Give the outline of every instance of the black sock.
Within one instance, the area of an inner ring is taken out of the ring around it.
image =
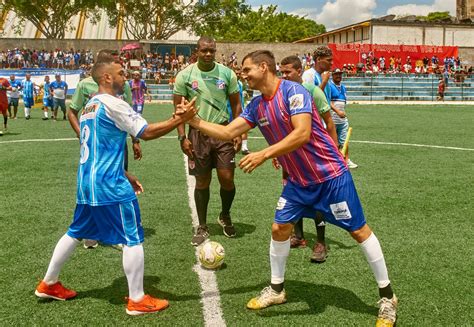
[[[199,225],[206,225],[207,215],[207,211],[210,195],[210,193],[209,188],[203,189],[199,189],[195,188],[194,193],[194,198],[198,217],[199,223]]]
[[[6,129],[8,118],[7,116],[4,116],[4,125]]]
[[[316,217],[315,221],[317,236],[317,242],[320,243],[325,244],[325,226],[317,226],[323,221],[323,217],[318,213]]]
[[[383,288],[379,288],[379,294],[382,299],[384,297],[389,299],[393,298],[393,292],[391,286],[391,284],[390,284]]]
[[[232,190],[226,190],[221,187],[220,189],[220,193],[222,206],[222,214],[225,215],[229,215],[230,213],[230,209],[232,205],[236,192],[235,186]]]
[[[271,288],[275,291],[279,293],[283,290],[284,286],[284,283],[279,284],[275,284],[271,283]]]
[[[296,223],[295,223],[294,227],[294,231],[296,238],[300,239],[304,239],[303,226],[303,218],[302,218]]]

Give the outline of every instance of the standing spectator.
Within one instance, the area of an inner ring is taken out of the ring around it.
[[[66,115],[66,106],[65,101],[67,93],[68,87],[67,83],[61,80],[61,73],[56,73],[55,77],[55,81],[50,84],[50,91],[53,97],[53,120],[57,120],[58,107],[60,107],[63,114],[63,120],[67,120]]]
[[[443,78],[440,78],[438,84],[438,94],[437,101],[444,101],[444,97],[446,88],[445,83]]]
[[[19,102],[21,85],[21,81],[17,80],[16,81],[15,75],[12,74],[9,81],[11,88],[10,92],[7,92],[8,100],[8,109],[9,117],[12,119],[17,119],[17,114]],[[12,114],[11,109],[13,106],[13,116]]]
[[[34,96],[36,93],[35,84],[31,79],[31,74],[27,73],[24,80],[21,83],[21,87],[23,95],[24,109],[25,115],[25,119],[28,120],[32,117],[30,117],[31,108],[34,104]]]
[[[7,91],[11,91],[11,86],[7,79],[0,77],[0,110],[3,116],[4,122],[4,128],[2,132],[2,134],[4,134],[8,132],[7,124],[8,120],[8,113],[7,115],[8,107],[8,102]]]
[[[151,103],[151,96],[145,81],[146,80],[140,79],[140,71],[133,71],[132,78],[129,82],[132,94],[132,107],[134,111],[141,115],[143,114],[145,99],[144,101],[145,93]]]

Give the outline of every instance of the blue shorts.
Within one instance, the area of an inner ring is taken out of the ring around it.
[[[141,115],[143,113],[144,105],[145,104],[133,104],[133,106],[132,107],[134,111]]]
[[[350,232],[357,230],[364,226],[366,222],[362,207],[354,184],[350,172],[348,171],[339,176],[323,183],[307,187],[302,187],[290,181],[285,186],[278,202],[274,220],[276,224],[295,223],[300,219],[304,217],[315,218],[318,212],[324,216],[325,221],[340,227]]]
[[[43,105],[44,107],[48,107],[53,108],[53,102],[52,98],[48,97],[44,97],[46,98],[43,98]]]
[[[34,99],[29,97],[24,97],[23,99],[24,105],[25,107],[30,108],[34,105]]]
[[[74,215],[73,221],[69,228],[67,234],[71,237],[79,239],[92,239],[108,244],[125,244],[129,246],[133,246],[143,243],[144,239],[144,233],[141,222],[140,209],[136,199],[131,202],[110,205],[98,206],[94,206],[77,204]]]
[[[342,146],[344,143],[347,137],[347,133],[349,128],[349,123],[346,121],[345,123],[339,124],[335,124],[337,136],[338,138],[338,144]]]

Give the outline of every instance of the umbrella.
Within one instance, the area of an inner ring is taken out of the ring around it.
[[[121,51],[128,51],[132,50],[141,49],[142,47],[140,43],[131,43],[124,45],[121,49]]]

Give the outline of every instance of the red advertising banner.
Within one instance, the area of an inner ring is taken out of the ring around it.
[[[394,45],[372,44],[327,44],[333,53],[333,68],[342,68],[344,64],[356,64],[360,62],[365,63],[367,57],[374,57],[379,58],[383,56],[388,64],[389,57],[393,56],[396,58],[400,57],[403,63],[407,62],[405,57],[410,56],[413,66],[416,61],[424,58],[425,56],[431,59],[434,54],[440,59],[440,64],[442,64],[445,57],[458,57],[458,47],[454,46],[439,46],[417,45]]]

